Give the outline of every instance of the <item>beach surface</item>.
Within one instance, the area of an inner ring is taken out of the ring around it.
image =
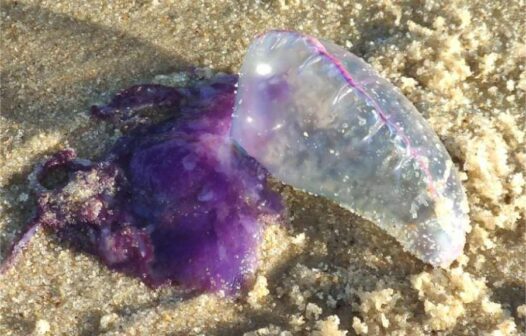
[[[397,242],[373,224],[328,201],[273,182],[273,187],[283,195],[287,208],[286,225],[269,223],[260,253],[261,265],[248,292],[235,299],[209,294],[183,298],[175,288],[150,289],[137,279],[109,270],[93,256],[78,252],[49,232],[40,231],[8,272],[0,277],[0,335],[434,335],[518,335],[526,333],[526,64],[526,2],[518,1],[324,1],[281,0],[277,1],[22,1],[1,0],[0,177],[0,260],[5,260],[9,247],[34,215],[35,198],[26,179],[36,164],[59,149],[73,147],[80,157],[99,160],[121,134],[108,124],[89,118],[89,105],[104,102],[119,90],[195,66],[235,74],[253,36],[270,29],[289,29],[332,40],[366,60],[409,98],[437,132],[461,173],[470,205],[471,228],[463,254],[449,269],[435,269],[403,251]]]

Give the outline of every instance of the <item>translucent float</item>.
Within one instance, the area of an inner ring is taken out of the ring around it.
[[[447,266],[461,254],[469,224],[467,200],[456,169],[447,151],[433,130],[407,98],[363,60],[333,43],[291,31],[271,31],[257,37],[250,46],[241,69],[231,134],[239,146],[256,159],[273,175],[285,183],[300,189],[329,198],[362,217],[372,221],[398,240],[406,250],[422,260],[435,266]]]

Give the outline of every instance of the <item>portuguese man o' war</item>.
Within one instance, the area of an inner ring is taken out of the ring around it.
[[[329,198],[379,226],[399,241],[405,249],[420,259],[435,266],[447,266],[461,254],[469,224],[467,200],[457,172],[448,153],[438,137],[410,102],[391,84],[379,76],[366,62],[333,43],[290,31],[271,31],[256,38],[249,48],[241,69],[232,132],[234,140],[280,180],[297,188]]]
[[[3,274],[39,227],[50,229],[80,249],[98,256],[109,267],[138,277],[151,286],[175,283],[185,290],[238,292],[257,269],[257,253],[266,219],[278,221],[283,212],[281,197],[266,184],[269,174],[294,187],[329,198],[381,227],[399,241],[404,248],[422,260],[435,266],[447,266],[461,254],[469,226],[466,197],[452,161],[437,136],[408,100],[361,59],[334,44],[294,32],[272,31],[257,37],[250,47],[242,65],[240,77],[222,74],[194,81],[183,88],[151,84],[134,86],[116,95],[108,105],[92,107],[92,114],[128,130],[100,163],[77,159],[74,150],[62,150],[37,167],[29,179],[37,195],[37,212],[35,218],[0,269]],[[154,124],[138,113],[151,108],[161,108],[170,114],[166,120]],[[59,171],[69,175],[57,188],[48,189],[46,181]]]

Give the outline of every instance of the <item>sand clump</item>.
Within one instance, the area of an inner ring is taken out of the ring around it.
[[[448,1],[415,1],[404,3],[389,1],[264,1],[246,2],[144,1],[82,2],[3,1],[1,11],[2,32],[0,146],[0,257],[6,257],[7,247],[33,215],[35,201],[26,179],[32,168],[42,157],[64,147],[73,146],[82,158],[99,159],[121,133],[106,125],[89,119],[88,105],[107,100],[110,93],[189,66],[211,67],[223,71],[236,72],[252,35],[273,28],[288,28],[333,40],[365,59],[403,91],[437,132],[461,173],[469,201],[471,226],[463,256],[448,269],[434,269],[404,252],[396,242],[372,224],[327,201],[275,183],[275,189],[284,195],[288,210],[286,225],[269,225],[261,251],[261,267],[246,295],[233,301],[216,294],[185,298],[174,288],[149,289],[138,280],[109,270],[91,256],[78,252],[47,232],[39,232],[14,268],[0,278],[0,334],[93,335],[410,335],[518,335],[526,333],[526,246],[526,40],[525,4],[520,1]]]

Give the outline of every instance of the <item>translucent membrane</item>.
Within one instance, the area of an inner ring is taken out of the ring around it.
[[[467,201],[456,170],[446,150],[435,133],[411,103],[398,89],[377,74],[372,67],[356,56],[333,43],[290,31],[271,31],[256,38],[250,47],[242,65],[231,134],[235,141],[279,179],[297,188],[327,197],[365,218],[371,220],[398,240],[404,248],[422,260],[435,266],[447,266],[461,254],[469,224]]]

